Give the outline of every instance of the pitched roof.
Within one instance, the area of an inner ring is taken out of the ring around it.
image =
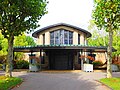
[[[91,37],[91,33],[86,30],[83,29],[76,26],[74,26],[69,24],[63,23],[59,23],[57,24],[52,25],[48,26],[47,26],[36,31],[31,35],[36,38],[37,38],[38,34],[43,31],[48,29],[53,28],[59,26],[64,26],[76,29],[82,32],[86,33],[87,37]]]

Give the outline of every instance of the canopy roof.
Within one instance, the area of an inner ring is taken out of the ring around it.
[[[40,52],[40,50],[46,51],[49,50],[71,50],[80,51],[81,50],[85,52],[106,52],[107,51],[107,47],[103,46],[97,47],[99,46],[90,46],[76,45],[38,45],[34,46],[22,46],[14,47],[14,52]],[[115,51],[114,48],[113,51]]]
[[[87,37],[91,37],[91,33],[86,30],[83,29],[69,24],[62,23],[58,23],[58,24],[51,25],[40,29],[36,31],[32,34],[33,38],[34,36],[36,39],[40,32],[50,29],[51,28],[53,28],[59,26],[64,26],[72,28],[80,31],[86,33]]]

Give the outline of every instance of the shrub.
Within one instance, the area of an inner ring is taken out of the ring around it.
[[[16,60],[15,67],[17,69],[28,69],[29,67],[29,62],[24,60],[18,60],[17,62]]]
[[[2,63],[1,65],[0,63],[0,70],[3,66]]]
[[[93,61],[93,66],[99,66],[103,64],[101,61]]]

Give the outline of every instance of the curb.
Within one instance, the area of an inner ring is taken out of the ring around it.
[[[99,82],[99,83],[107,88],[109,88],[110,90],[114,90],[112,88],[107,85],[103,83],[98,80],[94,80],[98,82]]]

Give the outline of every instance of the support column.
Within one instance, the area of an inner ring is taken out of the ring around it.
[[[45,45],[50,45],[50,32],[46,32],[45,35]]]
[[[37,41],[37,45],[43,45],[43,35],[39,35],[39,37]]]
[[[85,62],[88,64],[89,64],[89,60],[86,58],[85,57]],[[84,56],[86,56],[84,57],[88,56],[88,52],[84,52]]]
[[[84,45],[84,36],[83,32],[80,36],[80,44],[83,45]]]
[[[84,37],[85,42],[84,40],[84,45],[88,45],[87,38],[88,37]]]
[[[83,58],[81,58],[81,69],[82,71],[84,69],[83,64],[84,66],[83,62]],[[84,54],[83,53],[81,49],[80,55]]]
[[[33,52],[30,52],[29,57],[29,63],[32,64],[31,61],[32,63],[31,58],[33,54]]]
[[[73,43],[74,45],[78,45],[78,33],[74,31],[73,34]]]
[[[42,54],[41,56],[42,52],[41,54],[42,50],[40,48],[40,71],[42,69],[41,64],[41,58]]]

